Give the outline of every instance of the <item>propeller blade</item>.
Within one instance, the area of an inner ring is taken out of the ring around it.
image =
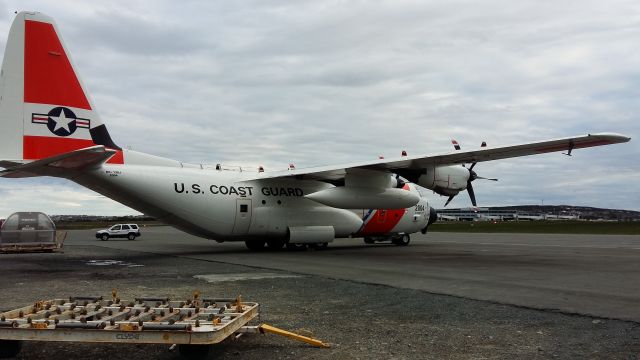
[[[449,197],[444,206],[445,207],[450,203],[455,196],[456,195],[453,195],[449,196]]]
[[[472,185],[471,181],[470,180],[467,184],[467,190],[473,206],[477,206],[475,195]]]
[[[480,179],[492,181],[498,181],[498,179],[492,178],[487,178],[476,175],[478,174],[472,169],[476,166],[477,162],[477,161],[472,163],[470,167],[468,169],[469,173],[469,177],[467,183],[467,191],[469,195],[471,202],[474,207],[478,205],[477,204],[474,190],[472,186],[472,182],[477,179]],[[487,143],[483,142],[481,146],[481,147],[485,147]]]

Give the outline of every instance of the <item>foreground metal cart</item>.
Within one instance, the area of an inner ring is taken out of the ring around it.
[[[175,301],[165,297],[141,297],[128,302],[119,299],[114,290],[111,299],[106,300],[101,297],[81,296],[35,302],[31,305],[5,312],[0,314],[0,357],[13,357],[21,351],[21,341],[50,341],[106,343],[166,344],[177,345],[181,354],[190,359],[201,359],[208,355],[211,345],[216,344],[234,334],[238,337],[243,334],[267,332],[289,337],[315,346],[328,347],[325,343],[313,338],[299,335],[264,324],[253,326],[246,325],[259,314],[259,303],[243,302],[239,296],[235,299],[207,298],[196,292],[191,300]]]

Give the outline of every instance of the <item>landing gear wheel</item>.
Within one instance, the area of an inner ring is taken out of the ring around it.
[[[212,345],[199,345],[183,344],[179,344],[179,350],[180,354],[185,358],[191,360],[197,360],[206,359],[208,356]]]
[[[263,240],[246,240],[245,243],[246,247],[251,251],[259,251],[263,250],[265,245],[265,241]]]
[[[135,234],[129,234],[128,237],[129,240],[135,240],[136,237]]]
[[[366,244],[373,244],[376,242],[370,237],[364,237],[364,239],[363,239]]]
[[[328,242],[322,242],[324,243],[319,243],[311,244],[310,247],[317,250],[324,250],[328,248]]]
[[[287,249],[297,251],[306,250],[307,246],[307,244],[303,244],[287,243],[286,246]]]
[[[400,246],[407,246],[410,242],[410,237],[408,234],[404,234],[398,237],[393,240],[393,243]]]
[[[12,358],[16,356],[21,350],[21,341],[17,340],[0,340],[0,358]]]
[[[108,234],[105,234],[101,235],[101,240],[103,241],[107,241],[109,239],[109,235]]]
[[[267,247],[271,250],[278,250],[283,248],[284,244],[284,240],[282,239],[269,239],[266,241]]]

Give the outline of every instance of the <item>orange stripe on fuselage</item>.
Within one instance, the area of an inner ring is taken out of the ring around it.
[[[364,235],[383,235],[391,232],[401,220],[403,216],[407,213],[407,209],[377,209],[369,219],[369,221],[364,225],[359,234]],[[402,190],[410,191],[409,185],[405,184]]]
[[[386,209],[377,209],[359,233],[363,235],[379,235],[386,234],[392,231],[394,227],[398,224],[406,212],[406,209],[394,209],[390,210]]]

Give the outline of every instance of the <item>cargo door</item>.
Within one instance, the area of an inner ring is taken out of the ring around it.
[[[236,214],[234,226],[233,231],[234,234],[247,234],[251,223],[252,213],[252,199],[236,199]]]

